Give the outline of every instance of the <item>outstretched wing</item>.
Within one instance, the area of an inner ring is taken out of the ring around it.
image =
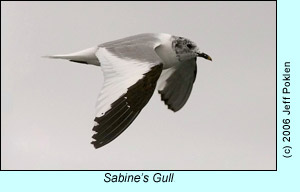
[[[93,129],[96,133],[92,138],[96,140],[92,142],[95,148],[101,147],[112,141],[118,136],[130,125],[150,99],[155,89],[157,81],[162,71],[163,66],[161,61],[155,52],[154,49],[157,44],[139,44],[137,41],[131,44],[127,42],[125,45],[121,44],[114,45],[112,46],[100,47],[96,54],[101,64],[104,76],[104,84],[97,102],[97,112],[95,120],[95,125]]]
[[[190,60],[181,62],[180,64],[174,67],[168,69],[164,71],[163,72],[159,80],[159,82],[158,91],[161,96],[161,98],[168,107],[171,110],[175,112],[179,110],[184,106],[187,101],[189,97],[196,77],[197,69],[196,62],[196,58]]]

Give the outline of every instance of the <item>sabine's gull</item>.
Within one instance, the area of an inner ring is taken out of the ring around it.
[[[99,148],[109,143],[121,134],[134,120],[151,98],[156,87],[160,95],[163,102],[167,105],[169,109],[175,112],[179,110],[184,106],[190,95],[197,73],[196,58],[201,57],[211,61],[211,57],[200,51],[196,44],[188,39],[163,33],[148,33],[146,34],[141,34],[109,42],[81,51],[69,54],[48,56],[49,58],[66,59],[73,62],[101,66],[104,76],[104,83],[97,102],[95,122],[93,129],[96,133],[91,137],[95,140],[91,142],[95,148]]]

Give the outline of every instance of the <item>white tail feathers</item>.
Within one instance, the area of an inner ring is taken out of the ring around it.
[[[98,47],[93,47],[81,51],[69,54],[57,55],[42,56],[45,58],[58,59],[65,59],[71,61],[80,63],[96,65],[96,66],[100,66],[100,63],[98,59],[95,54],[98,49]]]

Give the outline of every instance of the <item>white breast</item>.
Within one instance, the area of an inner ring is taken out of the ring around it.
[[[178,63],[179,65],[179,61],[174,50],[172,48],[172,44],[173,38],[171,35],[161,33],[163,34],[159,34],[158,38],[162,41],[161,45],[156,48],[155,50],[158,55],[162,60],[164,65],[163,64],[163,69],[166,69],[177,65]]]

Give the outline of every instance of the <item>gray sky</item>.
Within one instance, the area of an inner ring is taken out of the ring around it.
[[[2,169],[275,169],[276,121],[275,99],[276,41],[276,2],[112,2],[1,2],[1,155]],[[213,57],[213,62],[198,58],[198,72],[192,93],[186,105],[179,112],[175,113],[167,109],[156,92],[137,118],[126,131],[108,145],[96,150],[90,145],[95,111],[95,103],[103,82],[102,72],[99,67],[82,65],[62,60],[53,60],[40,58],[44,55],[67,53],[84,49],[112,40],[145,32],[162,32],[186,37],[197,43],[201,50]]]

